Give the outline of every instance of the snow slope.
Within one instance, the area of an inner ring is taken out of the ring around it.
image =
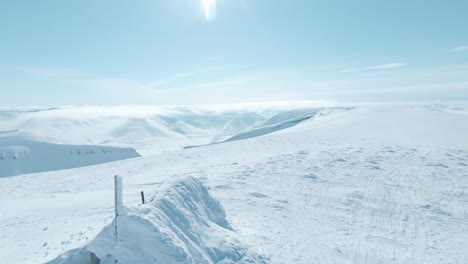
[[[298,118],[286,121],[273,125],[259,128],[243,132],[233,136],[225,140],[224,142],[227,142],[241,140],[262,136],[268,134],[285,129],[292,127],[296,125],[313,117],[314,116],[304,116]]]
[[[200,145],[193,145],[185,146],[184,149],[186,149],[204,146],[212,144],[218,144],[232,141],[243,140],[251,138],[258,137],[269,134],[289,128],[297,125],[304,121],[308,120],[312,118],[320,117],[343,111],[349,110],[352,108],[329,108],[325,109],[319,108],[314,108],[312,109],[299,109],[293,110],[283,111],[261,122],[258,122],[254,125],[239,133],[222,140],[208,144]]]
[[[318,108],[316,109],[302,109],[286,111],[276,115],[262,122],[258,123],[250,128],[229,138],[223,141],[225,142],[248,139],[249,138],[257,137],[272,133],[295,126],[309,119],[314,118],[326,116],[334,113],[351,110],[351,108],[334,108],[322,109]]]
[[[420,107],[362,107],[304,121],[295,126],[258,137],[172,152],[141,158],[68,170],[0,178],[0,254],[5,263],[45,263],[72,249],[81,248],[100,238],[103,230],[113,220],[113,174],[124,176],[124,201],[127,207],[136,208],[135,214],[140,216],[143,211],[138,209],[140,191],[164,195],[166,183],[182,181],[189,176],[199,179],[206,187],[210,196],[219,201],[226,213],[226,219],[240,243],[254,255],[265,256],[264,261],[271,263],[466,263],[468,240],[468,116],[457,112]],[[152,221],[151,227],[165,228],[161,222]],[[160,217],[169,216],[161,212]]]
[[[22,139],[19,135],[11,136],[0,136],[0,177],[12,176],[22,174],[66,169],[86,166],[126,159],[138,157],[140,156],[135,150],[128,148],[105,147],[93,145],[63,145]],[[7,135],[12,133],[3,133]]]
[[[265,120],[254,125],[251,129],[256,129],[264,127],[267,127],[275,125],[292,120],[299,119],[306,117],[311,117],[321,110],[322,109],[313,109],[307,108],[309,109],[297,109],[285,111],[279,112],[281,113],[276,114]]]

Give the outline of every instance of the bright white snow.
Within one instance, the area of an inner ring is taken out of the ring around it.
[[[466,263],[468,243],[468,119],[465,109],[402,106],[351,108],[306,120],[286,129],[246,139],[195,148],[167,152],[163,154],[68,170],[0,178],[0,254],[5,263],[45,263],[72,249],[81,248],[102,238],[113,219],[113,176],[117,174],[124,177],[124,201],[131,214],[138,219],[144,216],[144,207],[140,206],[140,190],[151,196],[164,195],[174,182],[184,182],[189,176],[200,180],[213,200],[217,200],[225,211],[227,222],[231,228],[225,228],[251,256],[262,256],[267,263]],[[207,229],[201,230],[197,227],[193,233],[203,237],[200,243],[202,252],[211,247],[219,247],[220,241],[214,238],[225,237],[223,231]],[[180,223],[176,217],[160,212],[160,205],[149,208],[151,226],[162,231],[166,226],[157,217]],[[172,200],[181,202],[172,206],[179,209],[189,205],[196,195]],[[180,243],[170,239],[168,247],[187,246],[192,242]],[[204,218],[203,213],[197,212],[193,217]],[[2,130],[12,130],[17,128],[4,126]],[[137,220],[127,227],[139,226]],[[158,245],[162,242],[156,238],[153,242]],[[204,127],[207,132],[213,123]],[[275,112],[264,120],[282,112]],[[173,194],[182,189],[174,188]]]
[[[184,107],[123,106],[109,107],[88,106],[80,107],[66,107],[39,109],[22,108],[0,108],[0,137],[3,133],[14,134],[25,139],[58,144],[87,145],[95,145],[132,148],[142,155],[156,154],[183,148],[188,145],[199,145],[222,141],[236,134],[244,131],[256,125],[256,128],[269,125],[273,125],[296,117],[303,112],[317,111],[310,108],[314,106],[298,102],[292,105],[284,103],[272,108],[269,104]],[[300,106],[304,110],[289,110],[295,107]],[[264,120],[271,121],[263,124]]]
[[[211,197],[206,188],[198,179],[188,177],[171,183],[167,183],[151,198],[149,203],[128,208],[128,213],[120,213],[110,224],[106,226],[88,246],[67,252],[49,263],[52,264],[78,264],[89,260],[91,252],[95,253],[102,263],[147,263],[263,263],[262,257],[254,256],[248,252],[246,247],[239,242],[234,231],[227,221],[225,213],[220,203]],[[115,226],[117,222],[117,238],[115,232]]]

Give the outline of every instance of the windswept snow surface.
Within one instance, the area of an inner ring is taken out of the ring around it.
[[[140,191],[162,198],[168,182],[180,182],[190,176],[203,182],[210,196],[219,201],[226,213],[226,219],[232,229],[213,230],[211,222],[204,230],[193,228],[200,239],[203,253],[210,245],[203,234],[225,238],[225,231],[232,235],[253,255],[265,256],[264,260],[269,263],[444,263],[467,264],[468,231],[468,116],[462,110],[450,111],[428,107],[399,106],[395,107],[360,107],[304,121],[295,126],[258,137],[172,152],[140,158],[68,170],[0,178],[0,255],[4,263],[45,263],[72,249],[82,248],[103,237],[102,231],[113,219],[113,175],[121,175],[124,179],[124,202],[131,214],[147,219],[154,230],[165,230],[163,219],[184,223],[171,214],[165,214],[153,203],[148,204],[148,216],[143,216],[145,206],[140,207]],[[174,203],[172,207],[182,210],[191,204],[192,196],[188,196],[187,203]],[[128,224],[129,229],[139,226],[136,221]],[[179,246],[186,247],[193,242],[186,240]],[[203,210],[195,215],[204,219]]]

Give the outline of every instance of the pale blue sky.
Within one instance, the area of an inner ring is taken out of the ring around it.
[[[0,0],[0,105],[127,104],[193,104],[280,100],[325,100],[351,102],[377,101],[468,100],[468,1],[462,0],[294,0],[288,1],[264,0],[193,0]]]

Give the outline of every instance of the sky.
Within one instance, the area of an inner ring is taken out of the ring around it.
[[[294,100],[346,102],[437,101],[468,100],[468,0],[290,0],[84,0],[74,1],[52,0],[16,0],[12,1],[0,1],[0,106],[38,105],[45,106],[57,105],[178,104],[202,104]]]

